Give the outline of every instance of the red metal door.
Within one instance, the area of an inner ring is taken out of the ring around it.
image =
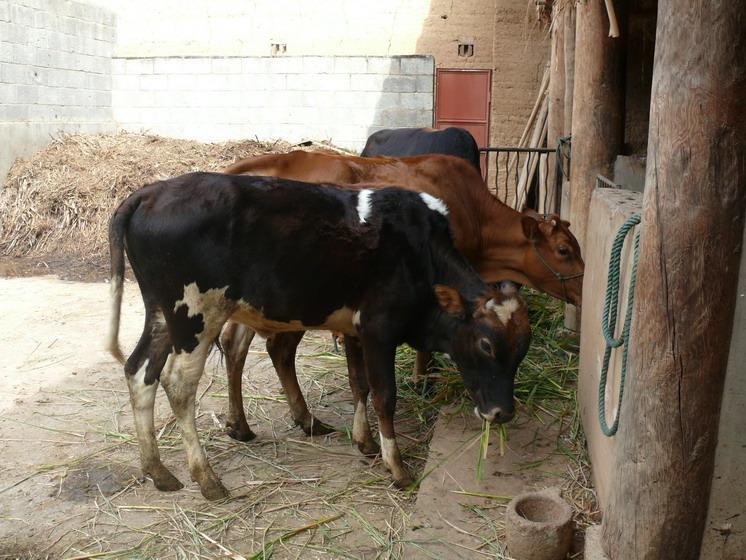
[[[440,129],[452,126],[463,128],[469,131],[474,137],[479,147],[485,147],[489,145],[489,121],[491,98],[491,70],[436,69],[435,127]],[[482,154],[481,159],[482,170],[486,170],[486,154]]]

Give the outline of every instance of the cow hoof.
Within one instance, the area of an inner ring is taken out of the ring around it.
[[[199,486],[202,494],[207,500],[214,501],[228,498],[230,495],[228,491],[219,480],[209,480]]]
[[[298,421],[296,422],[302,429],[306,435],[313,436],[317,436],[326,435],[337,431],[335,428],[311,416],[310,421]]]
[[[232,423],[226,423],[226,432],[229,437],[235,440],[243,442],[248,442],[256,438],[256,434],[251,430],[248,424]]]
[[[183,488],[183,485],[169,470],[162,466],[157,468],[149,469],[147,475],[153,480],[155,487],[159,490],[168,492],[177,491]]]
[[[380,445],[372,439],[364,442],[358,442],[357,445],[360,452],[365,456],[370,458],[374,458],[380,454]]]
[[[394,485],[398,488],[404,490],[410,487],[414,482],[412,478],[408,475],[394,480]]]

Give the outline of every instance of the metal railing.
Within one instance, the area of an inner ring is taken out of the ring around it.
[[[563,176],[568,176],[569,164],[569,139],[562,138],[557,148],[493,147],[480,147],[480,152],[485,154],[483,172],[487,183],[500,200],[518,210],[527,206],[541,213],[550,213],[559,211],[560,194]]]
[[[598,174],[596,178],[596,188],[604,188],[621,189],[622,187],[621,185],[616,183],[610,179],[602,175]]]

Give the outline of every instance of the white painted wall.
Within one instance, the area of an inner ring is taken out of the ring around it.
[[[132,131],[145,130],[168,136],[213,141],[235,138],[285,139],[294,142],[307,139],[328,140],[347,149],[361,150],[369,134],[382,128],[409,126],[431,126],[433,121],[433,96],[434,62],[432,57],[422,56],[400,57],[337,57],[323,56],[284,57],[115,58],[113,66],[113,116],[121,128]]]
[[[439,15],[453,16],[453,2],[449,0],[379,0],[375,2],[364,2],[360,0],[318,0],[313,2],[296,0],[87,0],[116,12],[118,22],[118,37],[115,56],[127,57],[160,56],[269,56],[271,42],[281,42],[287,45],[287,56],[312,55],[382,56],[418,53],[417,45],[425,20],[436,10],[438,23],[446,23]],[[480,0],[487,8],[487,16],[480,15],[478,19],[490,28],[495,10],[494,0]],[[472,0],[466,12],[477,11]],[[471,29],[464,32],[467,36],[474,34],[472,21]],[[451,47],[455,57],[456,47],[454,43]],[[445,40],[451,42],[455,36]]]
[[[51,136],[60,132],[110,132],[114,130],[111,105],[111,59],[115,35],[113,14],[107,10],[68,0],[0,0],[0,177],[4,177],[14,158],[31,153],[46,144]]]
[[[380,35],[372,42],[344,24],[354,22],[357,30],[368,20],[368,32],[390,25],[403,37],[414,37],[429,4],[420,0],[408,0],[401,5],[386,1],[379,7],[364,9],[349,0],[336,0],[318,5],[312,13],[292,2],[209,2],[194,0],[156,2],[93,0],[97,5],[68,0],[0,0],[0,177],[4,177],[14,158],[31,154],[61,132],[112,132],[118,129],[134,131],[146,130],[168,136],[210,141],[245,138],[300,140],[325,138],[342,147],[360,151],[370,133],[383,128],[433,125],[434,59],[430,56],[251,56],[246,53],[249,42],[257,49],[253,31],[265,15],[287,32],[285,40],[308,41],[307,50],[330,50],[316,42],[333,27],[336,46],[353,45],[361,52],[382,50]],[[156,33],[158,48],[136,48],[150,32],[159,32],[165,24],[176,29],[164,38]],[[171,43],[179,46],[179,57],[158,54]],[[209,56],[184,56],[196,42]],[[144,56],[117,56],[117,51],[148,53]],[[312,24],[322,18],[326,23],[323,33]],[[206,24],[212,39],[204,43]],[[248,41],[243,47],[234,41],[243,37]]]

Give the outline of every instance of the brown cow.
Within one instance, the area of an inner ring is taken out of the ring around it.
[[[449,211],[449,222],[456,246],[487,283],[509,280],[530,286],[576,305],[581,305],[583,264],[578,243],[568,228],[570,224],[556,215],[540,216],[533,211],[517,212],[500,201],[490,193],[478,171],[462,159],[444,155],[431,155],[401,158],[365,158],[322,152],[296,152],[258,156],[239,161],[227,168],[224,173],[273,176],[310,182],[356,185],[365,182],[365,188],[376,188],[369,183],[400,186],[407,189],[431,194],[444,201]],[[242,325],[229,323],[223,333],[229,380],[228,434],[235,439],[247,441],[254,437],[245,418],[241,394],[241,378],[248,348],[254,333]],[[296,347],[302,337],[302,332],[276,340],[268,340],[268,346],[283,346],[272,353],[283,357],[273,361],[282,379],[294,419],[306,433],[326,433],[331,429],[311,417],[296,380],[294,360]],[[430,355],[418,353],[416,375],[424,374]]]

